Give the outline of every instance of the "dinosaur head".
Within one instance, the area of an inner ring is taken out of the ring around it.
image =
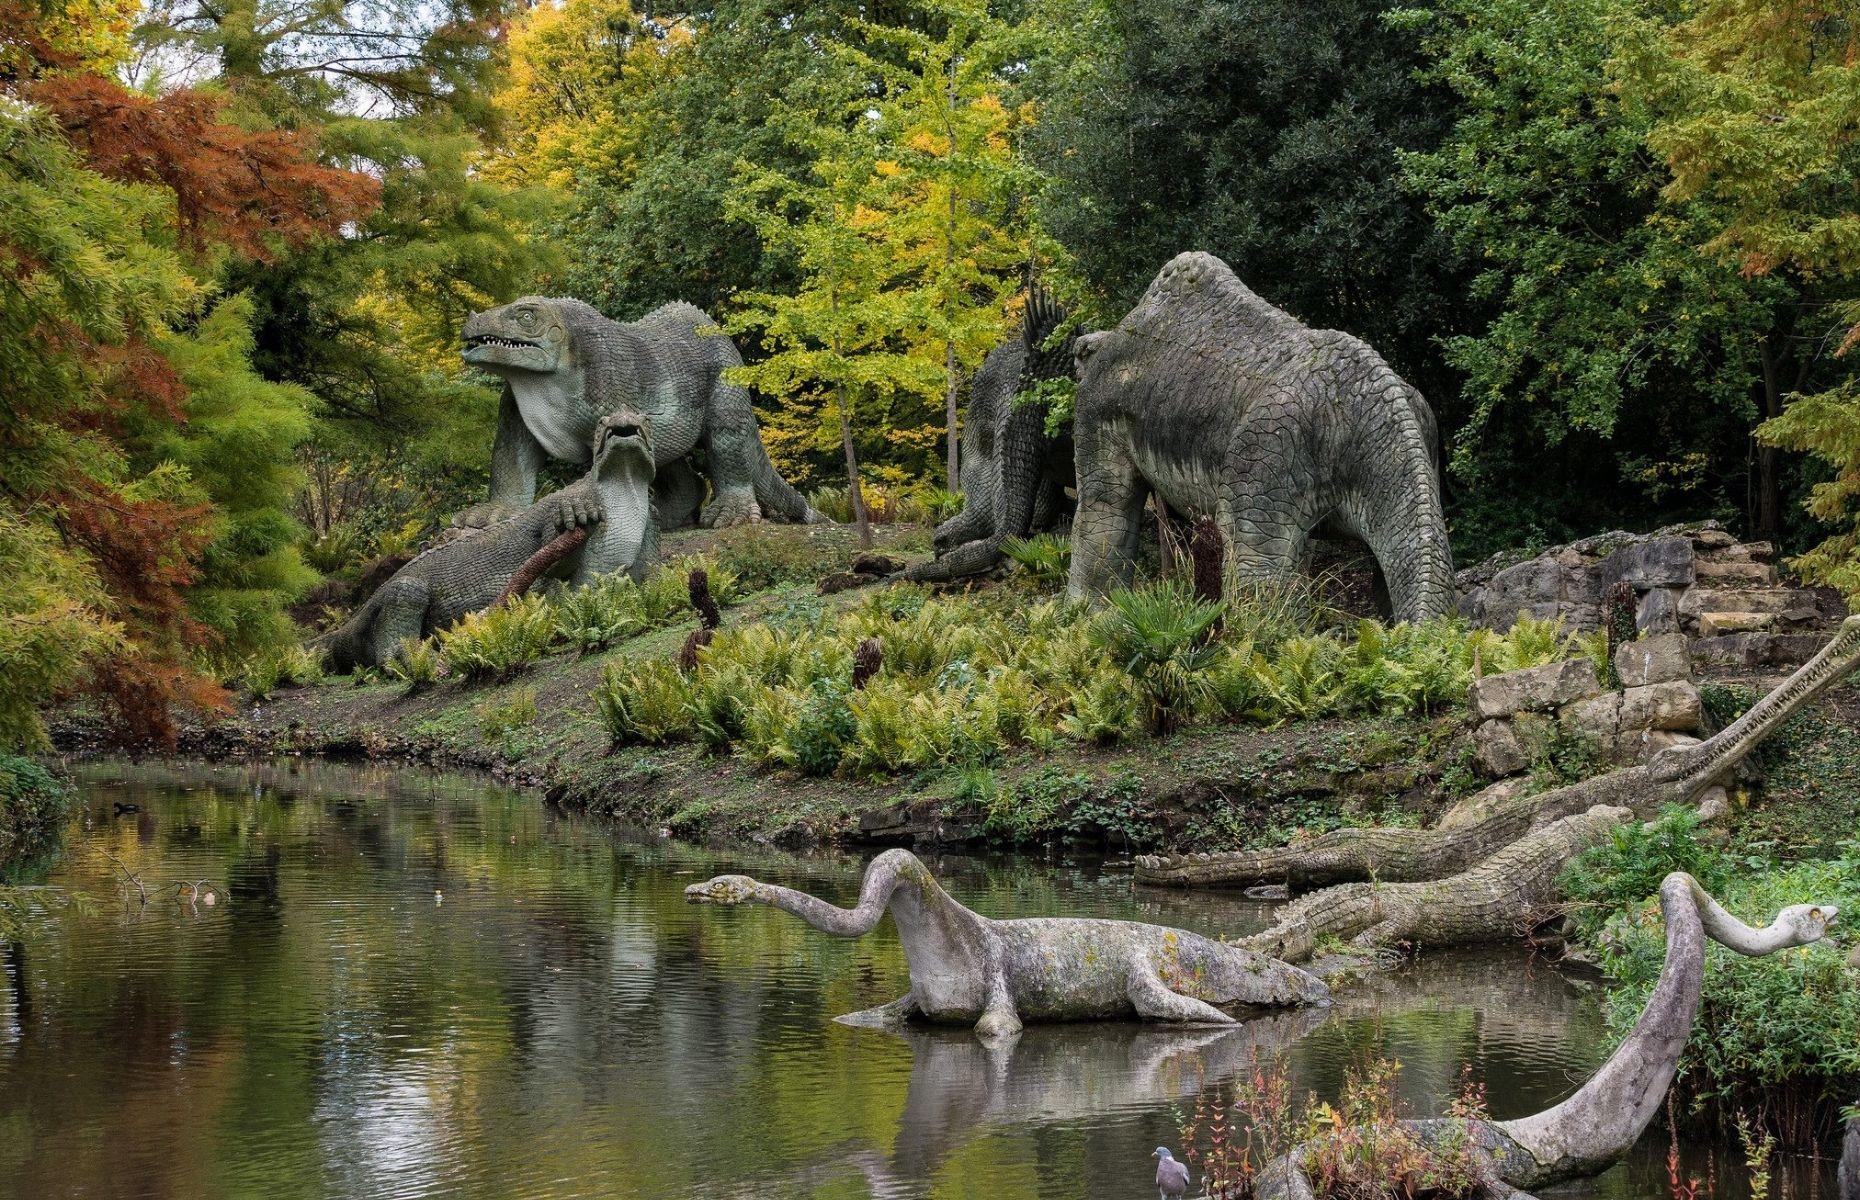
[[[605,417],[596,425],[592,445],[592,459],[596,472],[604,472],[611,468],[627,465],[637,466],[642,461],[648,468],[654,464],[654,447],[650,418],[629,407],[625,407]]]
[[[1795,946],[1805,945],[1822,939],[1837,919],[1839,910],[1836,906],[1821,904],[1801,904],[1786,907],[1780,911],[1773,925],[1786,931],[1786,945]]]
[[[685,890],[687,902],[726,905],[739,905],[752,899],[758,885],[752,878],[740,875],[720,875],[706,882],[688,886]]]
[[[550,298],[531,296],[470,316],[462,329],[464,361],[496,374],[505,375],[517,372],[550,373],[562,368],[569,356],[570,334],[561,302]]]

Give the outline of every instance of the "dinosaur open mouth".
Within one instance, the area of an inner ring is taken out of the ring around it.
[[[514,348],[521,347],[535,348],[541,344],[533,340],[490,335],[482,335],[465,338],[466,349],[472,349],[491,346]]]
[[[629,421],[616,421],[603,427],[600,449],[604,451],[617,441],[633,440],[644,443],[646,439],[645,429],[641,423]]]

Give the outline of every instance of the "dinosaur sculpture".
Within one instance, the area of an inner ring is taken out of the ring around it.
[[[895,1024],[915,1016],[942,1023],[971,1022],[984,1039],[1017,1034],[1024,1020],[1047,1021],[1129,1017],[1194,1024],[1233,1024],[1235,1019],[1216,1005],[1279,1006],[1329,1004],[1329,990],[1315,977],[1295,967],[1191,933],[1141,923],[1093,919],[989,920],[951,899],[924,864],[907,850],[893,849],[875,857],[865,874],[857,907],[844,910],[806,894],[739,875],[723,875],[685,889],[689,901],[729,905],[756,903],[777,907],[836,937],[862,937],[889,911],[897,926],[912,980],[908,994],[883,1007],[840,1019],[853,1024]]]
[[[1070,339],[1050,350],[1043,347],[1067,315],[1038,288],[1029,293],[1020,333],[989,353],[971,383],[969,405],[964,417],[960,477],[966,507],[936,529],[933,542],[936,558],[906,570],[906,579],[922,582],[944,581],[984,573],[1000,562],[1004,542],[1055,527],[1065,513],[1065,490],[1074,479],[1070,434],[1049,437],[1045,425],[1049,405],[1043,401],[1016,402],[1016,397],[1034,383],[1070,377],[1072,352]]]
[[[1848,1121],[1843,1146],[1843,1151],[1838,1171],[1839,1200],[1860,1200],[1860,1112]]]
[[[655,505],[663,528],[730,526],[767,517],[796,523],[824,520],[777,472],[762,445],[748,391],[723,379],[724,371],[743,364],[732,342],[706,313],[686,303],[670,303],[629,324],[612,321],[585,303],[567,298],[528,297],[470,316],[463,329],[464,361],[503,377],[505,387],[493,449],[490,501],[459,515],[459,524],[483,525],[506,516],[532,499],[540,467],[550,458],[585,465],[589,439],[602,416],[626,406],[650,418],[655,430]],[[702,448],[714,497],[701,509],[705,486],[687,457]]]
[[[1216,518],[1241,577],[1275,576],[1297,568],[1311,532],[1325,525],[1367,542],[1386,580],[1396,620],[1418,620],[1453,611],[1454,581],[1434,452],[1435,420],[1426,402],[1365,344],[1343,332],[1312,330],[1251,292],[1222,261],[1204,253],[1186,253],[1166,264],[1137,305],[1115,329],[1077,338],[1078,384],[1074,429],[1079,488],[1068,593],[1075,599],[1095,598],[1129,580],[1147,496],[1154,491],[1176,512]]]
[[[1676,872],[1666,877],[1659,892],[1668,941],[1661,974],[1633,1029],[1602,1067],[1573,1095],[1546,1111],[1509,1121],[1445,1118],[1403,1122],[1423,1143],[1436,1148],[1467,1146],[1475,1148],[1489,1196],[1517,1198],[1517,1189],[1530,1189],[1597,1174],[1625,1156],[1656,1115],[1672,1081],[1700,1005],[1707,936],[1743,955],[1760,956],[1821,940],[1839,912],[1831,906],[1798,905],[1785,908],[1768,927],[1754,930],[1726,912],[1688,875]],[[1314,1192],[1303,1165],[1309,1143],[1268,1167],[1258,1179],[1258,1200],[1313,1200]]]
[[[648,418],[625,408],[596,422],[590,445],[591,469],[577,482],[534,503],[507,520],[436,545],[403,566],[339,627],[310,643],[325,653],[328,668],[338,673],[386,662],[404,639],[422,637],[499,601],[517,583],[534,580],[539,564],[550,575],[578,585],[623,570],[640,579],[657,554],[657,530],[651,514],[650,488],[654,476],[652,424]]]
[[[1650,818],[1663,804],[1697,802],[1787,718],[1860,663],[1860,616],[1850,617],[1816,656],[1724,730],[1699,744],[1665,750],[1646,763],[1533,796],[1505,800],[1475,823],[1448,829],[1398,831],[1379,828],[1335,831],[1306,846],[1237,854],[1146,857],[1137,864],[1140,882],[1242,886],[1267,879],[1332,884],[1280,908],[1273,927],[1238,942],[1248,948],[1295,962],[1309,957],[1320,942],[1345,938],[1357,951],[1418,944],[1445,945],[1508,940],[1537,927],[1554,908],[1557,877],[1569,862],[1629,820]]]

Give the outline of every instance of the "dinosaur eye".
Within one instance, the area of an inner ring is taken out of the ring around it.
[[[537,316],[535,310],[526,308],[518,311],[516,318],[519,325],[527,329],[535,327]]]

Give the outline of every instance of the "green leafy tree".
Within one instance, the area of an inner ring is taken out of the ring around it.
[[[1804,300],[1784,279],[1752,279],[1697,249],[1713,231],[1716,214],[1702,202],[1676,203],[1662,194],[1671,176],[1647,151],[1648,115],[1617,95],[1611,67],[1624,17],[1653,9],[1617,0],[1502,0],[1495,4],[1448,0],[1430,10],[1397,13],[1396,24],[1419,32],[1429,59],[1428,78],[1456,99],[1452,128],[1438,148],[1405,156],[1406,172],[1445,235],[1475,271],[1471,296],[1485,310],[1471,331],[1444,338],[1447,362],[1465,375],[1459,404],[1448,409],[1454,475],[1483,494],[1483,504],[1459,511],[1460,542],[1478,549],[1591,531],[1629,508],[1647,525],[1664,515],[1733,514],[1751,491],[1746,439],[1779,385],[1770,366]]]
[[[1646,114],[1648,147],[1671,172],[1663,193],[1671,204],[1705,211],[1698,233],[1703,251],[1744,276],[1801,292],[1812,300],[1779,336],[1762,343],[1766,422],[1759,430],[1764,497],[1774,504],[1778,449],[1808,450],[1833,468],[1833,477],[1814,484],[1805,503],[1810,514],[1839,531],[1794,562],[1806,574],[1860,596],[1860,393],[1849,366],[1827,363],[1823,347],[1849,352],[1860,326],[1855,283],[1860,277],[1860,219],[1855,210],[1855,180],[1860,171],[1860,70],[1854,64],[1860,9],[1854,5],[1702,0],[1676,22],[1644,18],[1626,27],[1619,66],[1626,96]],[[1777,523],[1773,511],[1759,520],[1760,527]]]

